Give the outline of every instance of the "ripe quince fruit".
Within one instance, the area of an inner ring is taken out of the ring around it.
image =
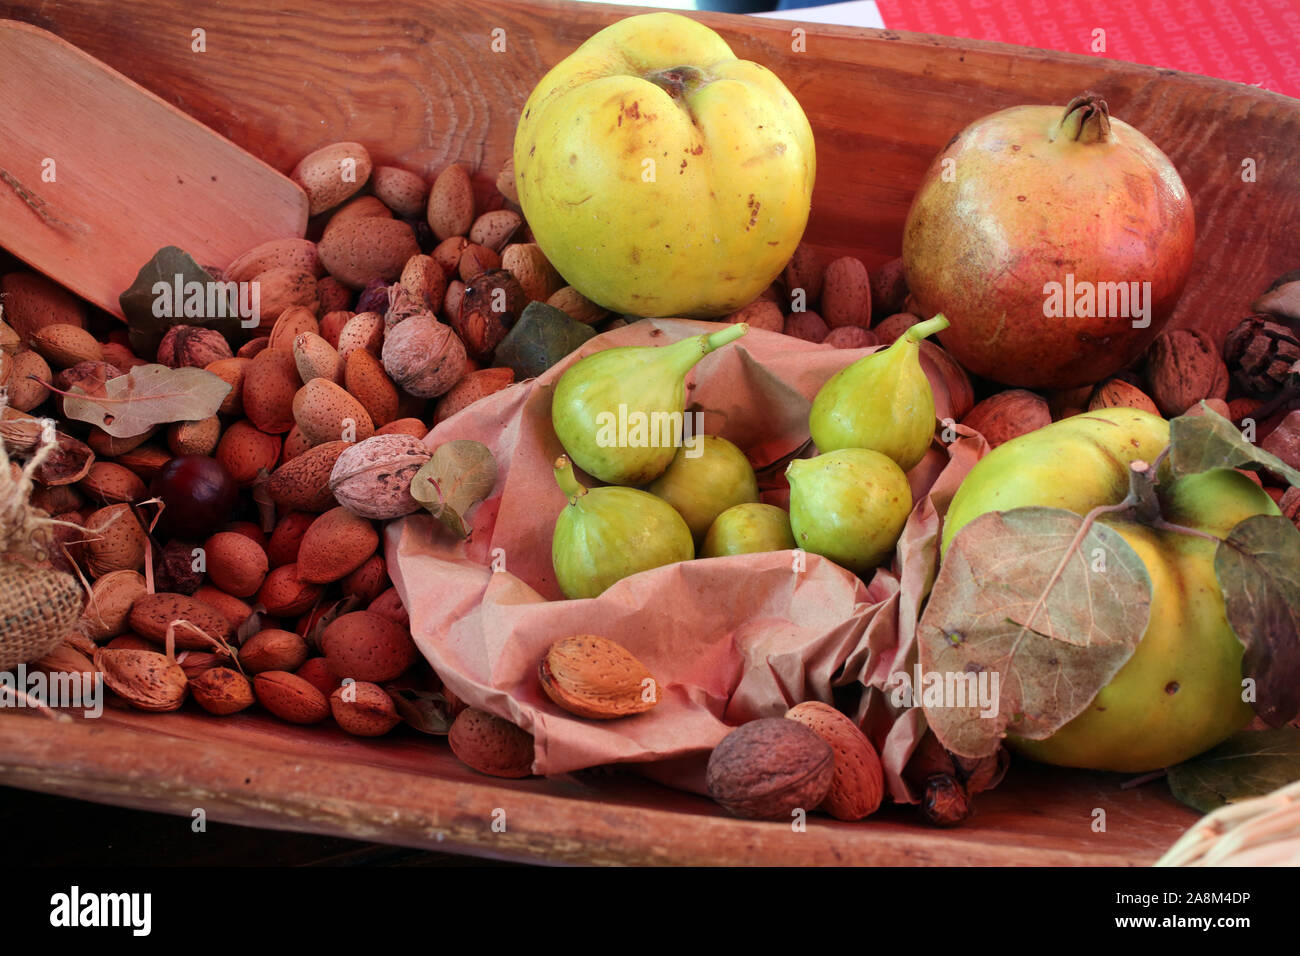
[[[737,58],[725,41],[710,28],[677,14],[655,13],[625,18],[592,36],[543,78],[525,103],[514,142],[515,179],[521,206],[541,250],[567,281],[590,300],[617,312],[642,316],[714,317],[733,312],[756,298],[788,264],[807,223],[815,172],[813,132],[797,100],[770,69]]]
[[[1145,563],[1153,588],[1148,626],[1131,657],[1081,714],[1043,741],[1008,735],[1008,744],[1031,758],[1058,765],[1133,773],[1146,772],[1179,763],[1221,742],[1251,721],[1252,709],[1243,699],[1242,645],[1227,621],[1223,597],[1214,572],[1215,542],[1193,534],[1150,527],[1128,518],[1102,516],[1098,520],[1117,531]],[[1129,464],[1136,460],[1154,461],[1169,443],[1169,423],[1155,415],[1135,409],[1110,408],[1065,419],[1000,445],[976,465],[955,494],[945,519],[942,540],[943,553],[963,526],[986,512],[1032,506],[1064,508],[1082,515],[1097,506],[1120,503],[1129,491]],[[1160,498],[1164,521],[1225,538],[1236,524],[1253,515],[1280,513],[1274,501],[1257,485],[1236,470],[1216,469],[1170,481],[1165,473]]]

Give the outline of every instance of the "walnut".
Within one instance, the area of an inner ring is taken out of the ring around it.
[[[172,368],[189,367],[203,368],[215,361],[232,358],[232,350],[222,334],[216,330],[198,326],[178,325],[169,329],[160,343],[157,354],[157,362]]]
[[[1163,415],[1171,418],[1182,414],[1202,399],[1226,398],[1228,386],[1228,370],[1210,338],[1200,331],[1176,330],[1161,334],[1152,344],[1147,354],[1146,375],[1150,395]]]

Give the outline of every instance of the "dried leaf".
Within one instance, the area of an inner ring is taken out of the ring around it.
[[[65,393],[64,408],[66,417],[95,424],[114,437],[129,437],[141,434],[153,425],[204,419],[216,413],[232,386],[216,374],[197,368],[171,368],[156,364],[135,367],[128,373],[108,381],[105,386],[106,396],[90,397],[78,389]]]
[[[496,464],[488,447],[476,441],[461,439],[441,444],[412,479],[411,494],[420,503],[451,532],[463,538],[471,533],[464,517],[469,509],[489,495],[496,483],[497,473]]]
[[[206,291],[214,278],[183,250],[172,245],[161,249],[142,267],[130,287],[119,296],[119,304],[127,321],[129,342],[134,352],[142,356],[154,356],[165,333],[172,325],[181,324],[205,326],[218,330],[229,338],[240,332],[240,322],[234,311],[229,308],[217,309],[224,314],[209,315]],[[183,296],[186,291],[201,287],[205,292],[201,306],[193,296],[181,315],[168,314],[158,315],[159,311],[166,313],[176,310],[155,307],[161,300],[154,287],[162,282],[174,293],[179,284]]]
[[[1229,623],[1245,647],[1242,676],[1255,680],[1254,710],[1269,726],[1283,726],[1300,712],[1300,530],[1283,516],[1257,515],[1237,524],[1215,552],[1215,573],[1223,594]]]
[[[1197,757],[1169,769],[1167,777],[1171,791],[1178,800],[1207,814],[1227,804],[1267,794],[1300,778],[1300,729],[1288,727],[1279,729],[1239,732],[1217,746]]]
[[[1183,415],[1170,421],[1170,462],[1176,477],[1207,471],[1214,468],[1243,468],[1271,472],[1284,477],[1293,485],[1300,486],[1300,471],[1290,466],[1274,455],[1245,440],[1240,431],[1227,419],[1214,412],[1202,402],[1203,414],[1193,416]]]
[[[540,375],[595,335],[595,329],[577,321],[561,310],[541,302],[533,302],[526,307],[513,327],[496,349],[495,366],[512,368],[518,381]]]
[[[398,713],[408,725],[421,732],[433,735],[448,735],[452,723],[447,700],[442,694],[406,688],[401,689],[386,687],[385,689],[393,701]]]
[[[931,727],[946,749],[968,758],[992,754],[1007,731],[1032,739],[1044,739],[1082,712],[1132,655],[1147,626],[1152,592],[1150,577],[1141,559],[1115,530],[1096,522],[1076,541],[1084,519],[1069,510],[1031,507],[985,514],[965,527],[951,543],[918,628],[922,680],[932,687],[936,679],[952,689],[936,707],[926,701],[925,687],[916,688]],[[997,693],[995,706],[982,705],[970,688],[983,672],[988,672],[986,694]]]

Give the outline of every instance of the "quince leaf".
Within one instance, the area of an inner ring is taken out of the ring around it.
[[[1197,757],[1169,769],[1167,777],[1171,792],[1178,800],[1202,812],[1209,813],[1226,805],[1270,793],[1280,787],[1300,779],[1300,729],[1287,727],[1278,729],[1238,732],[1217,746]]]
[[[1274,515],[1255,515],[1240,522],[1216,548],[1214,564],[1216,576],[1223,594],[1228,621],[1245,648],[1242,675],[1255,681],[1255,698],[1252,703],[1257,714],[1269,725],[1277,728],[1300,714],[1300,531],[1287,518]]]
[[[490,450],[482,443],[466,439],[457,439],[440,445],[412,479],[411,494],[419,502],[452,533],[462,538],[469,537],[470,529],[464,517],[470,508],[488,496],[497,482],[497,467]]]
[[[541,302],[532,302],[524,310],[505,338],[496,348],[494,364],[499,367],[508,367],[513,370],[517,381],[539,376],[596,334],[595,329],[577,321],[561,310]]]
[[[982,757],[994,752],[1007,732],[1031,739],[1043,739],[1080,714],[1134,653],[1148,622],[1153,587],[1144,563],[1117,531],[1096,522],[1084,527],[1085,518],[1064,509],[1030,507],[984,514],[964,527],[950,546],[917,629],[922,686],[912,691],[924,704],[927,721],[945,748],[964,757]]]
[[[136,367],[126,374],[108,380],[103,387],[104,394],[91,396],[79,388],[63,394],[65,417],[97,425],[111,436],[123,438],[139,435],[156,424],[201,420],[216,414],[221,403],[232,387],[218,375],[202,369],[187,367],[173,369],[163,365],[151,364]]]
[[[214,278],[187,253],[175,246],[168,246],[160,249],[140,270],[129,288],[119,295],[119,304],[128,324],[128,338],[133,351],[139,356],[154,357],[162,339],[168,329],[177,324],[199,325],[215,329],[230,339],[240,332],[240,321],[236,315],[206,315],[206,300],[199,314],[157,315],[154,311],[158,296],[153,289],[157,283],[164,283],[170,291],[180,282],[183,291],[190,283],[200,283],[205,290]]]
[[[1183,415],[1170,421],[1170,463],[1176,477],[1203,472],[1215,468],[1246,468],[1260,471],[1265,470],[1284,477],[1293,485],[1300,486],[1300,471],[1288,465],[1276,456],[1246,440],[1232,422],[1213,411],[1202,402],[1202,414],[1193,416]]]

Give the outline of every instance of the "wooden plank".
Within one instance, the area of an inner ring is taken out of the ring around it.
[[[1173,322],[1206,328],[1218,336],[1248,312],[1249,303],[1273,278],[1300,262],[1300,237],[1291,226],[1300,214],[1300,102],[1255,88],[1141,65],[983,42],[701,13],[698,18],[720,30],[739,54],[769,66],[793,89],[808,114],[818,141],[818,176],[808,240],[832,253],[860,255],[870,268],[898,255],[902,226],[912,194],[934,154],[965,124],[992,110],[1026,102],[1063,103],[1086,87],[1105,94],[1115,115],[1137,126],[1168,152],[1187,182],[1198,216],[1198,260]],[[637,11],[633,8],[556,2],[361,0],[341,7],[298,0],[269,6],[254,0],[232,0],[197,14],[185,0],[161,0],[125,5],[105,0],[0,0],[0,14],[41,24],[102,59],[283,171],[316,146],[343,138],[361,140],[381,162],[397,162],[426,174],[460,160],[491,181],[510,152],[519,109],[540,75],[600,27]],[[208,53],[190,52],[189,32],[200,25],[207,31]],[[1243,160],[1255,161],[1257,181],[1242,182]],[[505,52],[491,49],[495,29],[504,30]],[[800,51],[791,34],[797,27],[807,31]]]
[[[307,197],[295,183],[184,113],[56,36],[13,20],[0,22],[0,207],[0,245],[94,304],[120,316],[118,296],[132,283],[140,267],[163,245],[179,245],[204,263],[224,267],[233,257],[263,241],[303,233],[307,219]]]
[[[1144,865],[1153,862],[1199,815],[1170,798],[1163,783],[1120,791],[1121,777],[1018,764],[1002,787],[979,796],[974,819],[956,830],[939,830],[918,824],[914,808],[888,808],[864,823],[848,824],[814,814],[801,834],[784,824],[736,820],[702,797],[680,793],[629,775],[582,774],[555,780],[499,780],[478,775],[457,762],[443,742],[404,733],[378,741],[349,738],[333,727],[293,727],[256,712],[219,720],[188,709],[163,715],[108,709],[100,719],[57,724],[31,714],[0,713],[0,784],[189,817],[200,806],[211,819],[272,829],[287,829],[509,860],[573,864],[814,865]],[[1105,832],[1092,830],[1097,808],[1105,811]],[[504,833],[491,826],[504,811]]]

